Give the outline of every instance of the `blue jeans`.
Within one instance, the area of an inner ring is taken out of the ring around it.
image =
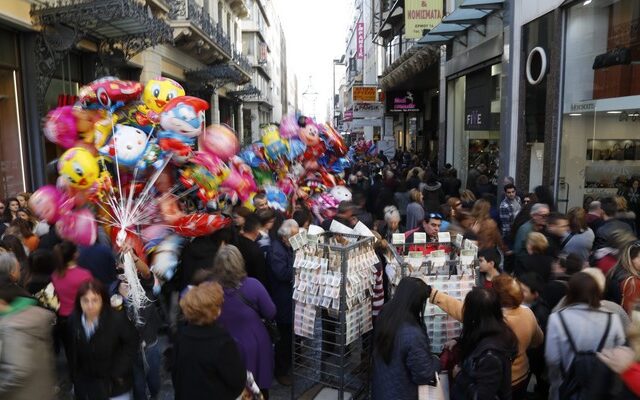
[[[142,350],[138,351],[133,370],[134,385],[133,386],[133,396],[134,400],[147,400],[147,387],[151,399],[155,399],[159,393],[161,384],[160,377],[161,356],[159,348],[158,341],[146,346],[143,354]]]

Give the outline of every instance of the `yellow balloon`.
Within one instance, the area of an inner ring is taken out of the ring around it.
[[[86,189],[92,186],[98,178],[100,172],[97,159],[90,151],[81,147],[74,147],[66,151],[60,158],[58,162],[58,171],[61,177],[67,180],[70,186],[79,189]]]
[[[174,98],[186,95],[185,91],[179,83],[169,78],[159,77],[159,78],[148,81],[143,91],[142,100],[147,106],[151,110],[159,114],[167,103]]]

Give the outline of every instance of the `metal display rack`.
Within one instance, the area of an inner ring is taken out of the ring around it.
[[[407,276],[426,276],[431,286],[435,289],[463,301],[467,293],[478,283],[477,254],[471,261],[460,256],[460,247],[455,243],[439,243],[434,242],[427,244],[432,248],[451,247],[450,259],[446,259],[440,265],[436,266],[429,260],[412,260],[409,253],[418,246],[423,246],[424,244],[405,243],[400,246],[390,244],[389,249],[392,255],[391,259],[399,268],[399,273],[396,282]],[[459,336],[461,329],[461,323],[449,316],[438,307],[429,303],[425,308],[425,325],[431,341],[431,352],[440,353],[447,341]]]
[[[375,264],[378,260],[373,249],[374,239],[344,234],[325,233],[318,236],[318,243],[309,243],[296,251],[294,293],[294,326],[292,399],[305,398],[312,399],[320,395],[341,400],[369,398],[369,377],[371,349],[372,323],[371,297],[373,293]]]

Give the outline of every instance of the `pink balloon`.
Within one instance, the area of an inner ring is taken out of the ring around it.
[[[215,124],[206,128],[205,132],[199,137],[198,142],[200,150],[216,156],[225,162],[238,153],[240,149],[240,145],[237,136],[229,126]]]
[[[234,167],[230,169],[230,173],[225,180],[221,183],[221,187],[230,189],[233,191],[235,191],[242,202],[246,201],[250,196],[253,193],[257,190],[257,186],[255,182],[251,173],[242,173]]]
[[[70,212],[62,216],[61,217],[56,224],[56,231],[61,238],[68,240],[82,246],[89,246],[95,243],[97,236],[97,224],[92,213],[89,209],[83,208],[85,209],[75,210]]]
[[[77,128],[72,106],[66,106],[62,107],[59,107],[49,112],[45,118],[44,131],[44,135],[52,142],[66,149],[74,147],[78,136]]]
[[[281,137],[288,139],[293,138],[297,138],[300,130],[300,126],[298,124],[297,118],[293,115],[288,115],[290,116],[283,117],[280,123],[279,129]]]
[[[57,222],[61,215],[60,205],[64,202],[64,196],[54,185],[46,185],[35,191],[29,200],[29,207],[37,217],[51,224]]]

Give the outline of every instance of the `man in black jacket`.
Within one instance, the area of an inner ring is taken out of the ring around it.
[[[246,216],[243,230],[238,239],[237,246],[243,256],[245,263],[245,268],[248,276],[259,280],[266,288],[268,287],[267,276],[267,268],[265,258],[257,240],[260,235],[260,230],[261,224],[259,218],[254,214]]]

